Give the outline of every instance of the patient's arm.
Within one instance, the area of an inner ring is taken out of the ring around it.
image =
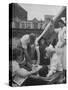
[[[37,67],[31,71],[27,71],[26,69],[22,68],[19,67],[16,71],[16,74],[22,77],[26,77],[34,73],[38,72],[41,68],[42,67]]]
[[[24,51],[25,55],[29,62],[31,62],[31,59],[27,51],[27,49],[24,49]]]
[[[30,72],[23,68],[19,68],[16,70],[16,74],[20,76],[21,77],[26,77],[32,74],[30,73],[32,72]]]

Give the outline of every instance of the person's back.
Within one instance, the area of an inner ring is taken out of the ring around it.
[[[40,64],[43,65],[49,65],[50,63],[50,62],[49,58],[46,58],[46,53],[45,49],[47,45],[47,43],[43,37],[39,42],[39,46],[40,56]]]

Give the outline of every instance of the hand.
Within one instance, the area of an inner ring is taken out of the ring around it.
[[[34,66],[32,67],[32,71],[35,73],[39,71],[42,67],[43,66],[37,65],[39,66]]]
[[[47,74],[46,77],[49,77],[51,75]]]
[[[54,72],[50,71],[49,72],[46,76],[46,77],[50,77],[50,76],[54,74],[52,73]]]

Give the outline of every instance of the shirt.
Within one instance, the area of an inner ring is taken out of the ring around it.
[[[30,41],[29,35],[27,34],[25,35],[20,39],[22,44],[22,47],[25,49],[27,49],[27,45]]]
[[[66,44],[61,48],[61,47],[66,41],[66,27],[62,27],[64,28],[60,28],[56,30],[58,33],[58,41],[56,47],[56,48],[62,49],[61,55],[61,59],[63,67],[63,69],[66,69]]]
[[[15,75],[17,70],[19,69],[19,65],[16,61],[12,61],[12,76],[14,76]]]
[[[18,48],[16,47],[20,44],[20,40],[17,38],[12,38],[12,49]]]
[[[14,82],[18,85],[20,86],[27,78],[27,77],[24,78],[19,76],[19,75],[16,74],[17,70],[19,70],[19,65],[16,61],[12,61],[12,76],[16,75],[15,76],[13,80],[13,82]],[[28,72],[26,69],[22,68],[24,73],[23,74]]]
[[[47,75],[48,77],[57,71],[63,71],[62,62],[61,63],[62,52],[62,48],[57,48],[57,49],[52,47],[52,45],[51,45],[46,49],[50,51],[50,53],[54,52],[50,58],[50,64],[49,71]]]
[[[55,29],[55,30],[58,34],[58,41],[56,47],[61,47],[61,46],[64,42],[64,41],[66,38],[66,27],[62,27],[64,28]]]
[[[49,76],[56,72],[57,71],[63,71],[61,60],[61,57],[59,56],[55,53],[50,60],[50,69],[47,76]]]

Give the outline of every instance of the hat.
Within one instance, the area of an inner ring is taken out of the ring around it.
[[[65,24],[66,22],[66,21],[65,17],[62,17],[61,19]]]
[[[62,18],[57,21],[60,22],[64,24],[65,26],[66,24],[64,17],[62,17]]]

